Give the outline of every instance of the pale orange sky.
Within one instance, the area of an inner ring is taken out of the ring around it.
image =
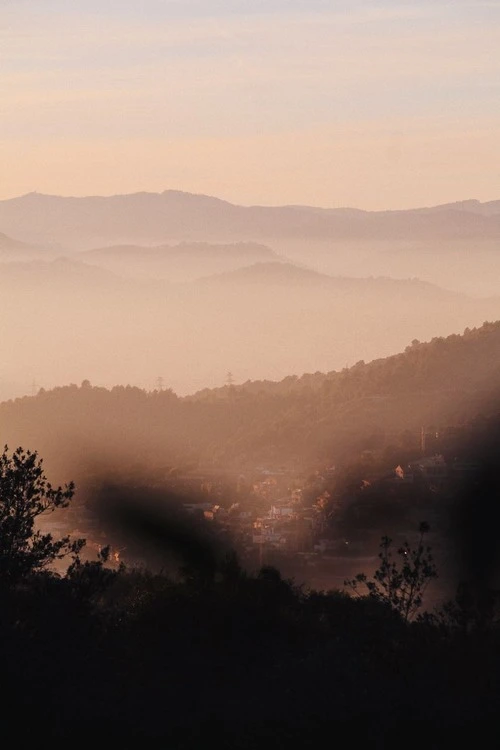
[[[472,198],[487,200],[500,198],[500,3],[492,2],[441,1],[328,3],[321,0],[267,0],[223,0],[145,1],[139,5],[128,0],[77,0],[69,5],[59,0],[4,2],[0,2],[0,200],[32,191],[69,195],[101,194],[176,189],[216,195],[238,203],[348,205],[371,209],[399,208]]]

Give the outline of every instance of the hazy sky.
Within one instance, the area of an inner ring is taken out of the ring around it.
[[[328,206],[350,205],[368,208],[408,207],[474,197],[484,200],[500,198],[500,0],[412,0],[408,2],[365,0],[49,0],[0,0],[0,199],[32,191],[77,195],[173,189],[207,193],[242,203],[304,203]]]

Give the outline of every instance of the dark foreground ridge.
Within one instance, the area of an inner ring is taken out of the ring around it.
[[[153,518],[151,509],[125,507],[121,524],[131,523],[145,546],[154,538],[167,554],[171,541],[180,564],[174,575],[112,565],[106,548],[93,560],[82,561],[83,541],[64,539],[62,544],[34,530],[39,514],[66,507],[72,499],[74,487],[51,488],[36,454],[5,451],[2,457],[0,475],[0,649],[4,684],[3,729],[19,743],[41,738],[72,741],[162,741],[169,747],[190,750],[207,744],[223,748],[269,748],[306,747],[326,741],[369,741],[371,747],[449,747],[460,739],[479,742],[489,730],[496,733],[500,696],[500,637],[496,593],[488,586],[492,560],[480,558],[469,583],[439,613],[418,615],[420,593],[436,572],[425,539],[427,526],[422,524],[419,537],[397,551],[383,539],[379,569],[364,595],[349,597],[344,591],[305,591],[267,565],[253,574],[243,570],[233,552],[209,547],[208,541],[182,530],[167,516]],[[55,575],[48,565],[64,555],[68,560],[67,572]],[[490,500],[499,487],[490,478],[483,488]]]

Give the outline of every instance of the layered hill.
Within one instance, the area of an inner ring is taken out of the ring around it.
[[[152,247],[131,245],[117,245],[84,251],[78,254],[78,259],[121,274],[142,279],[147,278],[161,278],[173,281],[186,281],[193,280],[201,276],[226,272],[245,266],[261,262],[278,262],[280,258],[273,250],[262,244],[246,242],[219,244],[199,242],[191,243],[184,242],[173,245],[161,245]]]
[[[127,279],[107,269],[61,257],[56,261],[3,264],[0,270],[0,327],[6,355],[0,375],[0,393],[5,398],[20,392],[6,390],[3,383],[25,383],[24,392],[31,390],[32,380],[45,387],[87,379],[107,386],[124,380],[149,389],[160,375],[179,393],[184,394],[223,383],[229,370],[239,382],[266,378],[278,380],[290,373],[337,370],[362,358],[366,361],[400,351],[409,341],[453,333],[500,317],[500,296],[477,300],[415,279],[333,277],[287,263],[260,263],[193,282],[173,283],[160,275]],[[200,272],[203,267],[197,257],[190,270]]]
[[[0,405],[0,420],[3,442],[38,449],[58,472],[83,473],[130,472],[134,466],[153,470],[185,464],[239,471],[259,465],[283,466],[299,470],[323,463],[346,460],[376,441],[378,445],[391,444],[402,434],[419,434],[422,425],[457,426],[481,414],[489,416],[500,412],[500,321],[427,343],[412,342],[401,354],[338,371],[285,378],[279,382],[252,382],[203,392],[181,399],[170,391],[149,392],[132,387],[98,388],[86,383],[63,387]]]
[[[39,246],[20,241],[0,232],[0,262],[22,260],[38,257],[44,253],[45,249]]]
[[[269,238],[309,238],[333,240],[419,240],[483,239],[496,240],[500,238],[500,212],[498,200],[485,204],[473,201],[417,210],[371,212],[351,209],[326,209],[298,206],[265,207],[261,206],[241,206],[208,196],[169,190],[162,193],[139,193],[127,195],[78,197],[62,197],[32,193],[13,199],[0,201],[0,228],[27,241],[57,241],[72,247],[91,247],[97,244],[144,242],[163,242],[167,240],[236,241]]]

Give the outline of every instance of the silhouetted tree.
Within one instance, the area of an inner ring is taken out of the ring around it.
[[[73,560],[66,573],[66,580],[70,582],[74,590],[80,599],[88,601],[93,601],[97,602],[99,599],[115,580],[117,576],[126,570],[124,563],[120,563],[117,569],[106,566],[110,559],[111,548],[108,544],[98,552],[96,560],[92,560],[82,561],[77,552],[73,556]]]
[[[433,560],[430,547],[423,541],[430,528],[427,523],[422,522],[419,528],[420,536],[415,548],[411,548],[407,540],[397,551],[399,561],[393,560],[392,545],[392,540],[386,536],[382,537],[379,556],[380,564],[374,575],[373,580],[368,580],[366,574],[360,573],[353,579],[345,581],[345,585],[350,587],[355,594],[359,595],[359,585],[363,584],[366,588],[369,596],[389,605],[399,613],[405,622],[410,621],[422,604],[424,592],[431,580],[437,577],[437,570]]]
[[[56,540],[49,533],[45,534],[35,528],[35,520],[43,514],[50,513],[59,508],[67,507],[74,494],[74,483],[55,488],[48,482],[43,469],[42,461],[36,452],[24,451],[21,447],[10,454],[6,445],[0,457],[0,581],[4,583],[14,583],[27,576],[45,569],[55,561],[69,554],[78,554],[86,542],[82,540],[71,540],[69,536]]]

